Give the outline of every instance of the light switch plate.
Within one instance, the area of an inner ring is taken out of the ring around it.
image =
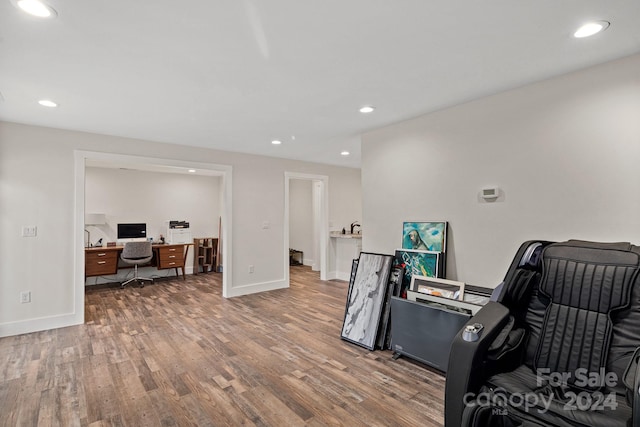
[[[29,291],[24,291],[20,292],[20,302],[23,303],[30,303],[31,301],[31,292]]]
[[[22,229],[22,236],[25,237],[36,237],[37,235],[37,226],[23,226]]]

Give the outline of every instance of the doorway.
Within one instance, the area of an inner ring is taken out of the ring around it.
[[[285,215],[284,224],[285,282],[289,284],[289,266],[291,243],[291,226],[299,226],[301,222],[296,220],[291,211],[292,202],[291,197],[300,191],[305,192],[311,192],[305,195],[302,205],[311,217],[302,225],[311,229],[305,232],[305,237],[311,240],[306,246],[309,255],[303,255],[308,260],[313,260],[308,262],[314,271],[320,271],[320,280],[327,280],[329,231],[328,218],[328,176],[285,172]],[[297,202],[293,201],[294,208]]]
[[[84,323],[84,291],[85,285],[84,270],[85,222],[85,169],[87,165],[100,165],[112,167],[127,168],[144,171],[166,173],[189,173],[188,169],[195,169],[204,175],[219,176],[221,181],[219,191],[221,202],[220,215],[222,224],[219,237],[222,241],[222,295],[227,298],[232,280],[230,257],[232,240],[231,235],[232,226],[231,203],[231,166],[178,160],[94,152],[76,150],[74,162],[75,176],[75,203],[74,228],[76,232],[74,239],[74,254],[75,264],[74,273],[75,305],[76,313],[83,315],[80,323]]]

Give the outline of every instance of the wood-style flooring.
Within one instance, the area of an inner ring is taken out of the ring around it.
[[[370,351],[340,339],[348,284],[341,281],[320,281],[317,273],[304,266],[291,268],[291,288],[229,299],[221,298],[220,274],[213,273],[162,281],[139,288],[102,287],[86,290],[86,324],[0,339],[0,426],[399,426],[443,426],[444,377],[404,358],[393,361],[391,351]]]

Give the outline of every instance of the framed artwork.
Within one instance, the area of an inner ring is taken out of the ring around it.
[[[352,265],[350,274],[350,278],[348,290],[347,297],[345,312],[348,308],[348,306],[353,287],[357,270],[357,268],[359,260],[357,259],[353,259],[352,261]]]
[[[465,288],[464,297],[464,301],[469,302],[475,304],[486,305],[491,299],[492,294],[494,291],[494,289],[478,286],[471,285],[467,285]]]
[[[432,295],[424,294],[418,292],[408,291],[407,294],[407,300],[413,301],[431,306],[435,308],[445,309],[446,310],[459,312],[471,316],[475,315],[482,307],[482,305],[477,305],[472,303],[440,297]]]
[[[404,273],[404,268],[400,266],[394,266],[391,271],[388,288],[381,320],[380,323],[380,328],[376,342],[377,347],[381,349],[390,349],[391,333],[390,313],[391,303],[391,296],[398,296],[400,291],[401,283]]]
[[[446,244],[447,222],[403,222],[403,236],[402,249],[422,250],[440,252],[446,252]]]
[[[359,257],[352,288],[350,287],[343,326],[341,333],[341,338],[364,347],[370,350],[374,350],[385,299],[387,294],[388,284],[394,256],[362,252]]]
[[[394,259],[394,266],[404,266],[404,272],[401,289],[399,295],[402,295],[402,291],[410,288],[412,275],[431,277],[438,277],[439,271],[441,252],[426,251],[403,249],[396,249]]]
[[[411,281],[411,291],[456,300],[464,300],[464,290],[465,284],[461,282],[439,278],[427,277],[417,275],[413,275]]]
[[[400,265],[394,265],[391,272],[389,283],[393,290],[392,296],[399,296],[401,286],[404,275],[404,267]]]

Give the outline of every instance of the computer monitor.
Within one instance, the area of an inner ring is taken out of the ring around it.
[[[146,239],[146,223],[118,223],[117,226],[117,239]]]

